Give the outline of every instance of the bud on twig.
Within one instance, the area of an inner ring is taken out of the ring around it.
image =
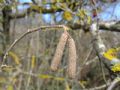
[[[56,51],[51,64],[51,69],[52,71],[56,71],[57,70],[59,65],[62,58],[63,52],[68,38],[68,33],[65,31],[61,36],[59,42],[57,46]]]

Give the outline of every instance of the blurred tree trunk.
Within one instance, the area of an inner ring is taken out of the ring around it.
[[[10,38],[9,36],[10,28],[10,14],[12,11],[10,7],[9,6],[5,6],[7,7],[4,7],[2,11],[3,15],[3,24],[2,22],[3,28],[3,33],[5,37],[4,36],[4,41],[5,41],[3,46],[5,47],[3,48],[5,51],[6,46],[9,42]]]

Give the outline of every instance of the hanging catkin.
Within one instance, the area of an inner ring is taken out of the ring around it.
[[[52,71],[56,71],[57,70],[59,65],[62,58],[63,52],[68,38],[68,34],[65,30],[64,32],[61,36],[59,42],[57,46],[56,51],[51,64],[51,69]]]
[[[74,42],[73,38],[69,37],[68,40],[68,47],[69,51],[68,60],[68,69],[67,67],[68,71],[67,69],[68,73],[68,76],[71,78],[75,78],[76,74],[76,61],[77,57],[76,52],[75,40]]]

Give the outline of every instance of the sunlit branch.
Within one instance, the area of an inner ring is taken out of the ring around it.
[[[117,75],[114,73],[112,72],[114,71],[112,71],[110,66],[111,62],[109,61],[104,57],[104,53],[105,53],[107,49],[104,43],[103,44],[103,40],[101,38],[99,31],[99,27],[97,23],[98,22],[94,22],[91,26],[91,30],[90,31],[93,37],[93,46],[96,52],[96,54],[98,57],[101,62],[102,60],[102,62],[105,66],[107,70],[108,68],[108,70],[111,75],[112,77],[112,75],[115,76]]]

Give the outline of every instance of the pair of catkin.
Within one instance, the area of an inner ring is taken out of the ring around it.
[[[68,76],[71,78],[75,78],[76,74],[76,61],[77,57],[76,52],[76,48],[75,43],[73,39],[68,33],[69,32],[65,31],[64,32],[61,36],[58,44],[56,49],[55,54],[52,61],[51,65],[51,69],[52,71],[56,71],[57,70],[62,58],[66,43],[68,42],[69,55],[68,56],[68,69],[67,67]]]

